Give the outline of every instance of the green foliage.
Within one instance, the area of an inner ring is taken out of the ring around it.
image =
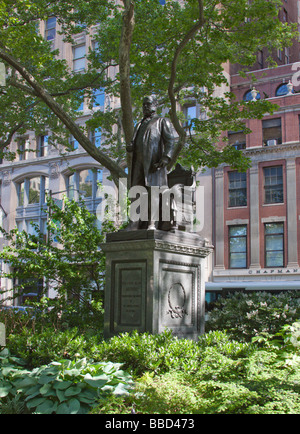
[[[173,336],[169,330],[159,335],[152,335],[148,333],[139,334],[137,331],[130,333],[124,333],[119,336],[114,337],[98,346],[92,356],[93,358],[101,360],[109,360],[124,364],[124,368],[131,371],[135,376],[139,376],[148,371],[156,374],[166,372],[172,369],[177,369],[185,371],[196,371],[199,359],[201,355],[199,346],[194,342],[189,340],[181,340]]]
[[[71,359],[82,358],[90,352],[96,338],[89,338],[81,334],[76,328],[63,331],[58,331],[50,327],[46,327],[40,332],[33,332],[33,330],[24,328],[20,333],[9,335],[7,341],[7,345],[11,352],[26,361],[27,367],[37,367],[54,361],[58,361],[62,359]]]
[[[276,336],[270,336],[258,345],[254,344],[240,343],[231,339],[225,332],[211,332],[201,337],[198,343],[201,355],[194,360],[198,368],[194,371],[184,370],[172,367],[169,371],[162,372],[157,375],[146,373],[138,380],[135,391],[126,397],[118,397],[113,400],[102,400],[92,413],[117,413],[128,414],[133,407],[137,413],[146,414],[279,414],[299,414],[300,408],[299,323],[292,326],[284,327],[280,332],[281,343],[275,340]],[[181,340],[183,347],[186,341]]]
[[[197,342],[175,338],[168,330],[160,335],[126,333],[106,341],[80,335],[76,330],[57,333],[50,329],[32,336],[31,332],[10,336],[8,344],[11,353],[20,357],[12,357],[7,350],[1,353],[0,395],[1,399],[0,413],[33,412],[37,413],[80,412],[129,414],[132,409],[141,414],[271,414],[282,413],[291,414],[300,412],[300,323],[285,326],[275,334],[265,333],[259,335],[250,343],[235,341],[224,331],[212,331],[200,336]],[[134,375],[135,381],[134,389],[131,377],[120,369],[121,364],[125,371]],[[28,369],[30,364],[37,368]]]
[[[262,333],[276,334],[286,324],[291,324],[300,318],[300,299],[299,292],[295,291],[291,292],[282,292],[277,295],[265,292],[254,292],[249,294],[241,293],[237,293],[229,294],[228,297],[219,299],[216,303],[214,309],[210,312],[208,321],[206,325],[208,330],[215,330],[226,329],[230,335],[239,340],[251,341],[252,338]]]
[[[221,98],[214,93],[216,88],[228,84],[223,69],[223,64],[239,62],[246,69],[255,63],[257,50],[267,46],[269,52],[289,46],[297,34],[297,26],[279,22],[278,12],[282,5],[282,0],[222,0],[183,1],[169,0],[163,6],[156,0],[134,0],[135,23],[130,50],[130,68],[128,72],[133,102],[123,109],[133,110],[135,119],[140,117],[142,99],[145,94],[156,94],[161,104],[161,108],[170,109],[169,87],[171,72],[176,67],[176,75],[173,88],[176,100],[182,104],[196,100],[208,116],[202,121],[193,120],[195,136],[190,137],[187,130],[186,145],[181,156],[185,164],[213,166],[225,162],[239,168],[248,166],[242,152],[226,149],[225,153],[215,148],[224,130],[239,130],[242,119],[259,118],[265,113],[271,113],[274,108],[269,101],[261,100],[254,104],[236,101],[227,95]],[[12,2],[1,2],[0,7],[0,37],[2,45],[0,53],[9,73],[6,88],[0,92],[1,119],[0,124],[1,150],[9,160],[14,157],[8,146],[15,131],[22,134],[27,130],[36,131],[37,135],[50,130],[49,143],[56,146],[57,142],[70,152],[69,135],[75,133],[69,123],[58,122],[57,114],[45,100],[46,91],[60,106],[60,119],[65,119],[66,115],[75,120],[78,115],[77,109],[83,95],[90,99],[90,109],[93,104],[93,91],[102,87],[110,97],[120,97],[120,76],[112,77],[107,72],[110,66],[119,67],[119,50],[123,21],[123,5],[112,1],[96,0],[85,2],[77,0],[50,2],[34,0]],[[119,162],[125,159],[125,150],[122,141],[119,108],[112,109],[107,106],[104,113],[95,110],[84,131],[86,140],[81,143],[88,152],[111,170],[113,160]],[[97,51],[90,50],[87,54],[86,70],[78,75],[70,70],[66,61],[59,59],[58,52],[37,30],[36,23],[55,16],[64,41],[75,45],[74,38],[79,33],[92,31],[93,37],[99,44]],[[43,85],[43,98],[22,75],[15,73],[15,68],[4,53],[8,53],[39,83]],[[107,146],[98,152],[88,138],[88,127],[100,129],[107,132]],[[187,37],[199,18],[203,14],[204,21],[192,38]],[[98,156],[100,152],[109,157],[110,165],[105,158]],[[182,52],[177,52],[183,42]]]
[[[105,239],[106,230],[113,231],[114,229],[111,223],[104,223],[101,232],[96,228],[96,216],[90,213],[83,202],[77,202],[65,198],[63,209],[49,197],[47,203],[48,207],[45,213],[48,217],[47,222],[47,241],[37,226],[35,228],[36,234],[29,234],[15,229],[8,233],[4,233],[9,245],[4,247],[0,255],[0,259],[5,263],[9,264],[11,272],[7,273],[2,273],[2,277],[13,279],[19,282],[14,288],[14,297],[22,296],[33,281],[43,281],[43,286],[40,291],[38,299],[30,305],[35,308],[34,316],[39,324],[51,324],[55,327],[78,327],[82,329],[96,329],[96,334],[103,324],[103,293],[105,266],[105,260],[104,255],[99,246]],[[50,287],[57,296],[48,299],[47,294]]]
[[[0,397],[5,399],[4,412],[7,412],[9,408],[17,408],[16,401],[12,406],[12,400],[19,396],[18,401],[23,400],[26,412],[38,414],[85,414],[93,407],[100,398],[110,394],[119,395],[127,394],[132,385],[131,377],[121,369],[121,364],[105,363],[92,363],[84,359],[76,361],[63,360],[45,365],[30,371],[23,369],[17,364],[18,360],[11,358],[8,352],[4,351],[0,355],[1,372],[0,377]],[[2,412],[3,404],[1,400],[0,413]]]

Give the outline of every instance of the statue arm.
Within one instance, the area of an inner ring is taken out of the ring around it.
[[[162,135],[164,146],[163,154],[163,158],[167,158],[169,163],[170,159],[171,160],[174,147],[174,142],[175,138],[174,135],[174,130],[171,123],[168,119],[163,119],[162,128]]]

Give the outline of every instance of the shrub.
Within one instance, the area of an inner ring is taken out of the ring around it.
[[[74,359],[87,356],[90,352],[97,338],[87,338],[79,332],[77,328],[64,331],[58,331],[49,326],[41,332],[37,332],[33,333],[31,329],[24,328],[19,334],[10,335],[7,340],[7,345],[11,352],[13,354],[25,360],[28,367],[38,367],[42,365],[47,364],[53,361],[58,361],[62,359]]]
[[[243,341],[250,341],[253,337],[262,333],[276,334],[285,324],[291,324],[300,318],[300,299],[299,292],[283,292],[275,295],[267,292],[255,292],[250,294],[240,293],[230,294],[228,297],[218,300],[215,308],[211,311],[207,325],[207,330],[222,330],[226,329],[233,338]]]
[[[121,364],[105,363],[92,363],[84,359],[76,361],[63,360],[59,362],[53,362],[48,365],[29,371],[20,366],[20,361],[11,357],[6,350],[0,354],[1,371],[0,376],[0,397],[5,400],[1,402],[0,412],[7,413],[9,409],[21,412],[40,414],[83,414],[89,412],[96,404],[100,398],[110,394],[118,395],[127,394],[133,384],[131,378],[127,373],[120,369]]]
[[[291,414],[300,412],[300,344],[300,323],[285,327],[275,336],[263,336],[260,345],[234,342],[223,332],[211,332],[201,338],[198,345],[201,350],[201,358],[197,358],[198,368],[195,372],[172,369],[168,372],[157,375],[148,372],[138,380],[135,392],[126,397],[118,397],[113,400],[103,399],[92,413],[129,413],[134,406],[136,413],[149,414],[243,414]]]
[[[199,361],[201,355],[199,346],[194,341],[175,338],[169,330],[159,335],[152,335],[148,333],[139,334],[137,331],[130,333],[126,333],[116,336],[96,347],[95,352],[91,353],[92,357],[96,360],[108,360],[124,364],[124,369],[129,370],[136,376],[142,376],[147,370],[156,374],[166,372],[173,369],[177,369],[185,371],[194,371],[198,369]]]

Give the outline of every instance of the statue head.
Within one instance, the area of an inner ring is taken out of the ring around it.
[[[146,96],[143,101],[143,112],[145,117],[149,117],[154,113],[156,112],[158,103],[156,98],[153,96]]]

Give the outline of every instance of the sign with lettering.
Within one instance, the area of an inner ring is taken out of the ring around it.
[[[264,269],[252,270],[248,270],[248,274],[251,275],[277,275],[296,274],[300,274],[300,269],[296,268],[285,268],[283,269]]]
[[[142,306],[142,269],[128,269],[130,270],[123,269],[121,270],[120,287],[120,324],[124,325],[137,326],[141,326]]]

